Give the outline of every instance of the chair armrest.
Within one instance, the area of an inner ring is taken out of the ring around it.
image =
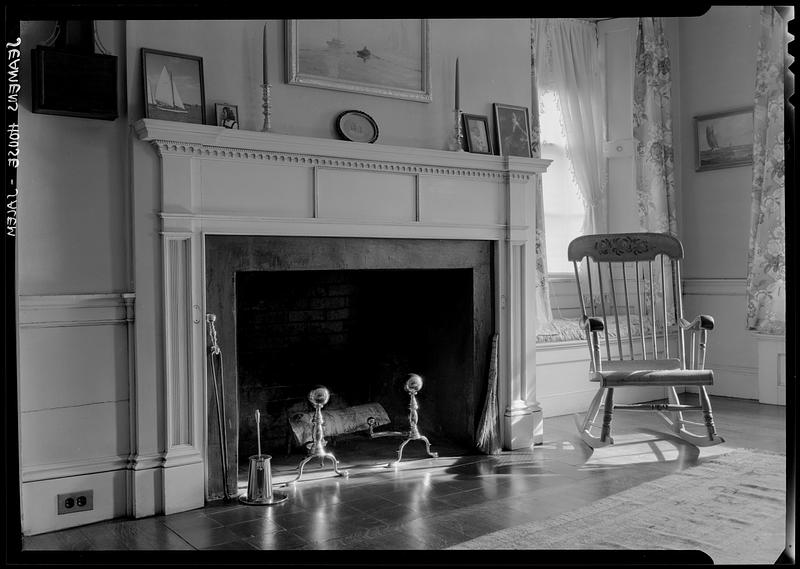
[[[700,314],[693,321],[689,322],[684,319],[681,319],[680,326],[685,330],[713,330],[715,323],[713,317],[709,315]]]
[[[596,332],[604,330],[604,326],[603,322],[601,318],[593,317],[588,317],[585,315],[583,315],[582,320],[582,326],[589,332]]]

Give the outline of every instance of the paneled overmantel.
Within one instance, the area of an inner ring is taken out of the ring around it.
[[[541,413],[535,387],[534,219],[535,187],[550,161],[318,139],[147,119],[133,125],[138,139],[149,142],[160,158],[156,212],[160,237],[158,270],[137,269],[136,281],[160,276],[162,297],[137,293],[137,314],[152,313],[156,318],[137,321],[137,348],[157,337],[164,362],[156,367],[160,425],[162,454],[161,475],[154,479],[155,509],[170,513],[203,505],[205,494],[205,419],[206,361],[204,237],[209,234],[491,240],[495,249],[495,310],[499,342],[498,397],[504,416],[500,429],[506,449],[523,448],[542,441]],[[154,226],[144,215],[134,215],[135,243],[147,243]],[[140,408],[138,430],[147,416]],[[137,501],[141,491],[133,489]]]

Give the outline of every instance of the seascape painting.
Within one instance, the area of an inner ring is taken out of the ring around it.
[[[392,19],[381,19],[343,20],[287,20],[288,63],[287,67],[288,83],[430,102],[430,82],[428,24],[426,20]]]
[[[724,168],[751,164],[753,160],[753,108],[746,108],[727,112],[695,117],[696,159],[696,171]]]
[[[205,124],[205,106],[203,86],[202,58],[153,50],[142,49],[143,75],[146,117],[165,120],[201,124]]]

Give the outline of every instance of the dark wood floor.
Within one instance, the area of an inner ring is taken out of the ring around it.
[[[690,467],[705,457],[738,447],[785,452],[785,408],[749,401],[717,397],[712,398],[719,433],[727,440],[723,445],[699,449],[669,435],[653,413],[621,412],[615,413],[615,445],[594,452],[578,439],[571,415],[545,419],[545,443],[531,450],[507,452],[497,456],[475,455],[422,459],[424,445],[416,441],[407,447],[408,461],[395,470],[373,465],[355,466],[348,478],[334,477],[329,465],[321,472],[313,466],[297,485],[288,488],[289,499],[281,505],[269,507],[247,506],[237,502],[214,504],[191,512],[133,520],[117,520],[24,538],[24,550],[177,550],[200,549],[239,550],[336,549],[441,549],[493,531],[557,515],[650,480]],[[276,484],[294,477],[278,468],[272,479]]]

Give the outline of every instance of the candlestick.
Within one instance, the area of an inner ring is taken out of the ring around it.
[[[459,65],[459,61],[458,57],[456,61],[455,72],[455,104],[454,109],[460,109],[460,86]]]
[[[262,94],[262,103],[264,118],[264,122],[262,127],[262,131],[267,132],[271,130],[271,85],[269,84],[268,67],[267,34],[267,25],[265,22],[263,32],[263,53],[262,57],[263,61]]]
[[[264,117],[264,121],[262,131],[267,132],[271,130],[271,85],[267,84],[262,84],[262,105]]]
[[[269,84],[268,69],[268,60],[267,53],[268,55],[267,46],[267,25],[265,22],[263,32],[263,84]]]

